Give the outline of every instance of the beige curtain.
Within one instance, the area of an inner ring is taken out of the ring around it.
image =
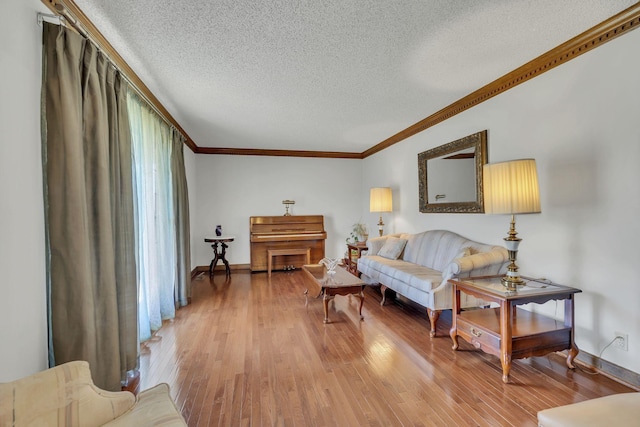
[[[45,187],[45,218],[47,226],[49,315],[51,363],[56,365],[73,360],[85,360],[90,363],[93,379],[98,386],[110,390],[118,390],[126,372],[136,369],[138,355],[136,270],[134,244],[131,148],[126,102],[127,84],[104,55],[91,43],[72,31],[60,26],[44,23],[43,43],[43,160]]]
[[[176,240],[176,274],[175,299],[177,307],[181,307],[187,305],[191,297],[191,291],[190,284],[191,278],[190,267],[190,230],[189,209],[188,190],[185,169],[183,148],[184,146],[184,138],[177,130],[172,129],[172,142],[171,165],[176,228],[175,232]]]

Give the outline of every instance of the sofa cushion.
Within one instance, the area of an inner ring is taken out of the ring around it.
[[[429,298],[429,292],[441,284],[442,278],[441,272],[430,268],[400,260],[391,260],[380,256],[372,255],[362,257],[359,261],[358,269],[365,275],[387,286],[402,295],[422,305],[427,305]]]
[[[394,237],[388,237],[382,247],[377,254],[382,257],[394,260],[398,258],[401,254],[405,247],[408,240]]]

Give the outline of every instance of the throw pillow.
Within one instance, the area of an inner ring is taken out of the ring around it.
[[[404,249],[404,248],[408,240],[394,237],[388,237],[382,247],[378,253],[379,256],[394,260],[398,258]]]
[[[460,250],[460,251],[454,258],[454,260],[460,258],[462,258],[466,256],[470,256],[471,254],[471,248],[469,247],[465,247]]]

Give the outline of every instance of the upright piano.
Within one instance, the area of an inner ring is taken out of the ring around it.
[[[251,262],[250,266],[252,272],[267,271],[268,260],[267,251],[273,249],[310,249],[312,263],[318,263],[325,255],[325,242],[327,234],[324,228],[324,220],[322,215],[290,215],[286,216],[250,216],[250,244]],[[306,261],[306,256],[298,255],[288,255],[284,256],[274,257],[272,269],[277,270],[292,265],[299,269]]]

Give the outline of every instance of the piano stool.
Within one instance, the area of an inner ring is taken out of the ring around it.
[[[291,248],[287,249],[272,249],[268,250],[268,277],[271,277],[272,265],[272,261],[274,256],[294,255],[306,255],[306,264],[310,264],[311,250],[310,248]]]

